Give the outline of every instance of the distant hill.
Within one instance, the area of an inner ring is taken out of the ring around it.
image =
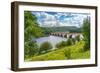
[[[47,31],[52,32],[81,32],[81,28],[78,28],[74,26],[64,26],[60,27],[40,27]]]

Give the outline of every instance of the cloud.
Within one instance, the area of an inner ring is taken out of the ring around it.
[[[88,17],[87,16],[90,14],[75,13],[69,13],[65,12],[67,13],[63,12],[46,12],[42,11],[38,12],[40,11],[34,11],[36,12],[32,12],[32,14],[36,15],[37,19],[38,17],[38,21],[40,25],[41,26],[45,27],[54,26],[74,26],[78,27],[82,26],[83,22],[84,19]]]
[[[57,20],[55,16],[52,15],[45,12],[44,12],[41,14],[45,16],[46,17],[39,20],[43,20],[41,23],[42,26],[53,26],[54,24],[54,27],[57,23]]]

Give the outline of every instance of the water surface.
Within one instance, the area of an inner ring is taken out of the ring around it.
[[[62,41],[66,41],[68,39],[66,38],[65,38],[57,36],[47,36],[49,37],[45,37],[37,38],[36,41],[39,46],[44,42],[48,42],[47,41],[51,43],[54,49],[55,47],[55,45],[60,42]]]

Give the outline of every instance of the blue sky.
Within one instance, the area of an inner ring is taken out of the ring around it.
[[[40,26],[44,27],[48,27],[61,26],[74,26],[78,27],[82,26],[83,22],[83,20],[89,16],[91,15],[88,13],[79,13],[65,12],[53,12],[39,11],[32,11],[32,14],[35,15],[36,15],[38,23],[40,24]]]

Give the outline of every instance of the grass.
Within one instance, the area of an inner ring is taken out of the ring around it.
[[[74,45],[68,46],[63,48],[57,49],[53,51],[49,52],[48,53],[37,56],[34,56],[24,61],[41,61],[54,60],[63,60],[76,59],[85,59],[90,58],[90,50],[84,51],[83,47],[84,45],[84,41],[81,41],[79,42]]]

